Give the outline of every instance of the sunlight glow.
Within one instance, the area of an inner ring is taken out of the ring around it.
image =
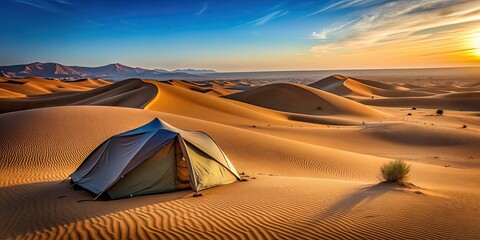
[[[474,48],[473,50],[476,55],[480,56],[480,32],[479,32],[475,34],[473,38],[473,48]]]

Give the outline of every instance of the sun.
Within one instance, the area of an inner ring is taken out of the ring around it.
[[[476,55],[480,56],[480,32],[478,32],[474,35],[473,40],[473,51]]]

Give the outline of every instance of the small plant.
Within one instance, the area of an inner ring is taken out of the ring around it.
[[[409,113],[406,115],[410,116],[413,114]]]
[[[402,160],[396,160],[385,164],[380,168],[380,173],[385,182],[393,183],[394,182],[402,183],[407,180],[408,180],[410,171],[410,165],[409,165]]]
[[[467,125],[463,125],[463,128],[467,128]]]
[[[436,112],[436,114],[441,115],[445,112],[441,109],[438,109]]]
[[[412,107],[412,110],[416,110],[416,107]]]

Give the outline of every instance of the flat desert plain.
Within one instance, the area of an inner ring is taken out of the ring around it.
[[[480,82],[449,81],[383,82],[358,79],[346,76],[334,75],[309,84],[247,81],[211,81],[193,82],[176,80],[163,82],[139,79],[130,79],[114,83],[105,80],[87,79],[70,82],[37,78],[1,78],[0,86],[0,239],[279,239],[480,239]],[[205,132],[213,138],[247,180],[202,191],[203,196],[194,198],[191,191],[149,195],[110,201],[92,201],[92,194],[71,189],[67,178],[98,145],[113,135],[141,126],[157,117],[178,128]],[[400,159],[412,166],[408,185],[381,183],[379,169],[383,164]],[[439,108],[444,114],[436,114]]]

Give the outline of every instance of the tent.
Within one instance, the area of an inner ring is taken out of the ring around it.
[[[231,183],[237,180],[242,180],[235,168],[225,154],[209,136],[202,132],[195,132],[180,130],[156,118],[143,126],[114,136],[108,139],[95,149],[83,162],[74,173],[70,175],[73,186],[85,189],[96,195],[96,200],[99,196],[104,199],[115,199],[150,194],[176,191],[192,188],[195,192],[220,185]]]

